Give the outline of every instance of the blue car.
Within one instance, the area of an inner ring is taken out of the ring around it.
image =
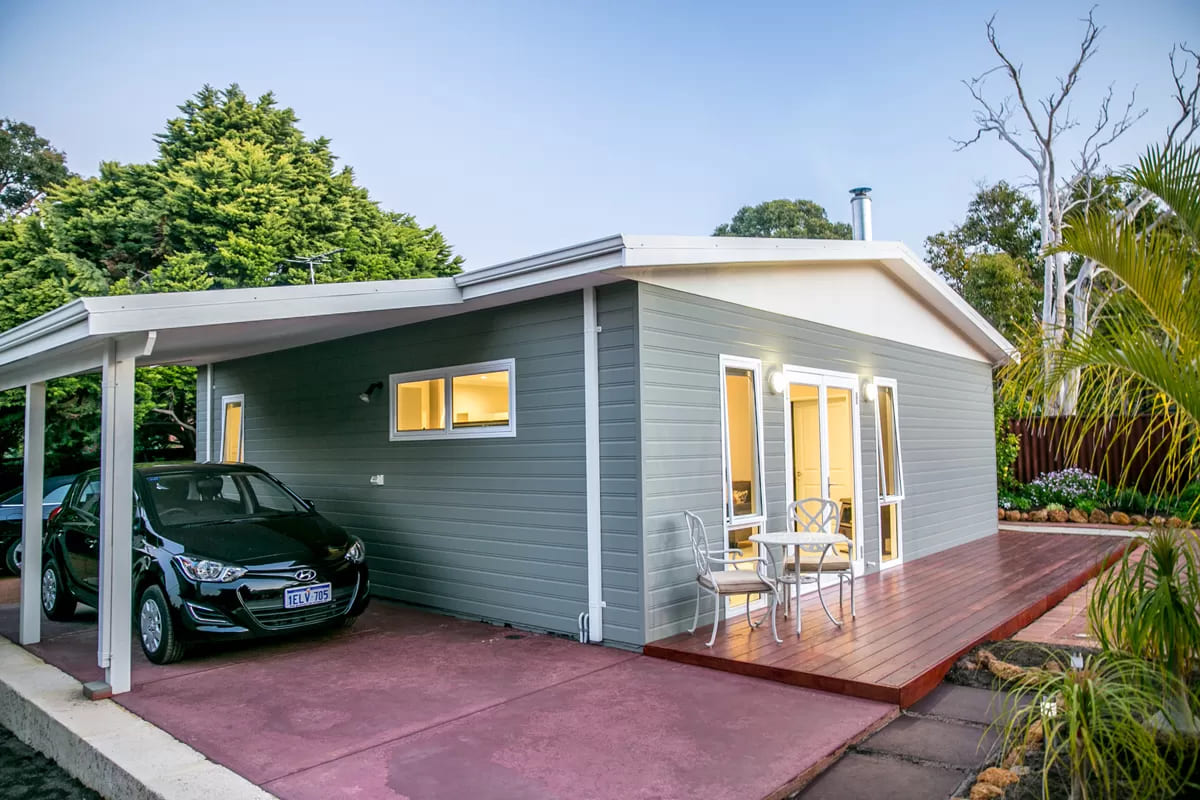
[[[22,521],[24,513],[24,496],[21,488],[0,499],[0,552],[4,558],[4,565],[11,574],[19,574],[21,561],[21,547]],[[48,477],[43,484],[42,520],[46,520],[54,509],[61,505],[76,475]]]

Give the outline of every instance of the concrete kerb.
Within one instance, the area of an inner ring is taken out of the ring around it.
[[[275,797],[228,769],[206,759],[203,755],[110,700],[88,701],[82,695],[78,681],[0,636],[0,723],[11,730],[19,739],[53,759],[72,776],[105,797],[126,800],[210,800],[215,797],[231,800],[270,800]]]

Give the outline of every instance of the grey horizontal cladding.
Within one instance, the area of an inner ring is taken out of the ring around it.
[[[278,475],[328,517],[365,539],[376,594],[472,617],[573,635],[587,603],[587,575],[581,294],[571,293],[215,365],[215,409],[224,395],[245,394],[245,459]],[[390,442],[388,390],[377,392],[369,406],[361,403],[357,394],[390,374],[513,357],[515,361],[516,437]],[[621,598],[637,592],[637,582],[629,579],[631,539],[638,536],[635,504],[613,501],[634,492],[636,450],[617,449],[605,464],[613,526],[610,568],[612,622],[625,642],[640,643],[640,605]],[[600,344],[614,376],[626,376],[632,341],[632,312],[613,303],[613,349],[603,337]],[[615,380],[610,392],[613,412],[601,421],[618,426],[636,410],[636,395],[618,392]],[[384,486],[368,483],[373,474],[384,474]]]
[[[645,642],[644,609],[642,601],[641,466],[640,456],[637,345],[637,284],[622,282],[597,288],[598,357],[600,421],[601,521],[603,612],[605,640],[639,647]]]
[[[722,536],[721,439],[719,355],[760,358],[766,370],[783,364],[897,379],[906,499],[901,506],[905,560],[922,556],[995,532],[995,478],[990,367],[986,364],[643,283],[639,286],[638,353],[641,372],[641,431],[646,635],[649,642],[689,628],[695,601],[695,576],[681,511],[692,510],[700,514],[714,543]],[[764,453],[768,527],[785,526],[786,476],[783,398],[764,391]],[[865,402],[860,406],[864,549],[867,562],[879,561],[875,406]]]

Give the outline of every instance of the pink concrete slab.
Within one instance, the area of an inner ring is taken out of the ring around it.
[[[427,729],[265,784],[268,790],[286,800],[341,798],[421,798],[425,800],[560,798],[607,800],[668,797],[761,798],[784,786],[856,737],[895,714],[893,706],[643,657],[637,657],[434,728]]]
[[[384,612],[394,627],[329,639],[314,646],[256,653],[254,657],[205,671],[134,686],[134,692],[117,698],[122,705],[257,784],[439,724],[635,657],[630,653],[427,614],[407,620],[404,614]]]

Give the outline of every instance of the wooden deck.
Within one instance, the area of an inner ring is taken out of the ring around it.
[[[1001,533],[857,579],[856,619],[850,620],[847,594],[844,627],[838,628],[827,619],[814,594],[803,597],[803,634],[797,637],[794,618],[777,618],[783,645],[772,641],[767,625],[751,631],[742,615],[722,625],[713,648],[704,647],[712,630],[707,627],[654,642],[643,648],[646,655],[775,680],[796,685],[909,706],[934,689],[960,656],[980,642],[1008,637],[1053,606],[1118,557],[1129,543],[1124,537],[1010,532]],[[825,589],[826,599],[836,615],[837,590]]]

